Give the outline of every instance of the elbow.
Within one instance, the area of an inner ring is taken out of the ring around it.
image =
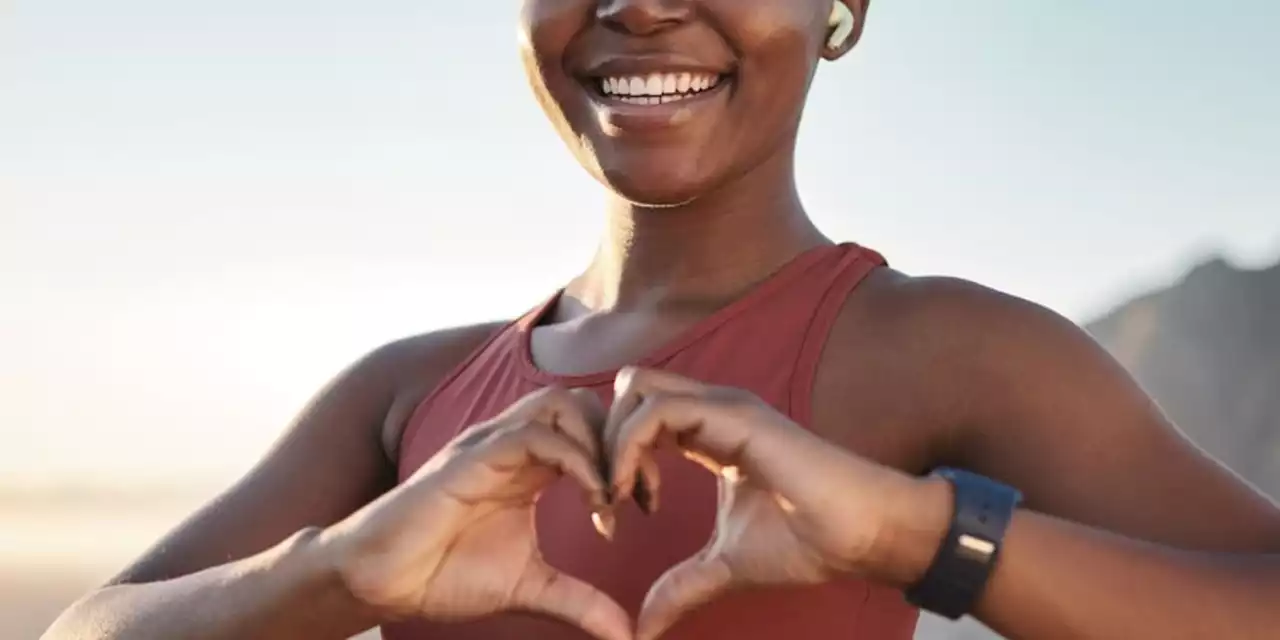
[[[135,637],[127,633],[127,622],[119,607],[114,605],[119,603],[122,592],[128,590],[129,586],[113,586],[97,589],[82,597],[66,609],[40,637],[40,640],[122,640]]]

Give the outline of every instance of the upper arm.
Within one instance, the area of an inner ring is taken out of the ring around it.
[[[1280,513],[1275,504],[1186,439],[1116,360],[1081,329],[1060,316],[1031,303],[960,281],[936,281],[919,285],[929,290],[928,325],[952,334],[946,356],[934,360],[944,365],[957,414],[947,451],[957,464],[1002,480],[1022,489],[1029,508],[1088,525],[1184,548],[1265,551],[1280,550]]]
[[[398,432],[409,415],[403,407],[410,407],[497,328],[492,323],[432,333],[392,343],[374,351],[346,369],[320,391],[254,468],[234,485],[180,525],[118,577],[112,583],[142,583],[178,577],[260,553],[305,527],[324,527],[341,520],[392,487],[397,476],[385,446],[388,432]]]

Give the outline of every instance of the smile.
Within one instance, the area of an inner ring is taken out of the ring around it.
[[[594,79],[594,84],[601,97],[608,101],[634,105],[658,105],[687,100],[709,93],[723,84],[729,78],[718,74],[702,72],[674,72],[670,73],[653,73],[645,75],[613,76]]]

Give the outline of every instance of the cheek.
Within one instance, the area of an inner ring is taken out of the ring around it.
[[[830,0],[758,0],[754,2],[734,2],[730,0],[705,0],[708,6],[713,6],[726,16],[725,22],[732,20],[734,29],[745,39],[760,40],[788,34],[810,43],[816,43],[819,38],[825,39],[824,31],[831,8]],[[820,53],[815,45],[811,50],[814,55]]]
[[[542,55],[559,55],[567,45],[576,29],[580,28],[583,17],[592,3],[581,0],[525,0],[521,5],[519,24],[519,32],[522,48],[531,49]]]
[[[553,86],[565,77],[564,64],[566,50],[578,34],[587,26],[586,21],[590,19],[594,3],[582,0],[527,0],[523,3],[519,24],[519,38],[521,54],[533,82],[537,85]]]
[[[591,17],[595,3],[588,0],[526,0],[522,5],[519,25],[520,53],[527,77],[538,101],[557,129],[563,132],[569,128],[569,119],[573,118],[580,87],[564,70],[565,50]]]
[[[750,139],[757,144],[770,145],[777,137],[789,134],[798,122],[802,111],[806,94],[820,57],[826,19],[817,2],[799,1],[754,3],[755,11],[745,12],[739,2],[734,10],[729,5],[734,0],[708,0],[709,4],[724,5],[722,28],[728,31],[741,56],[737,106],[734,125],[741,131],[755,131],[771,138],[767,140],[753,136],[742,136],[740,142]]]

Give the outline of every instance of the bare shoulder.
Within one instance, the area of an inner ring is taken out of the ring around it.
[[[947,409],[954,421],[979,422],[1022,401],[1066,400],[1074,392],[1097,391],[1099,400],[1121,396],[1138,405],[1151,404],[1125,371],[1084,329],[1062,315],[1040,304],[962,279],[950,277],[915,277],[888,270],[869,282],[863,294],[850,296],[837,329],[842,336],[856,336],[869,328],[904,348],[906,360],[932,389],[953,404]]]
[[[389,460],[397,459],[400,436],[416,406],[472,354],[508,323],[501,321],[460,326],[421,334],[405,338],[386,344],[369,355],[367,359],[387,376],[386,390],[391,394],[385,421],[382,426],[381,441]]]
[[[847,331],[865,323],[872,323],[884,329],[894,328],[902,335],[938,348],[957,348],[990,347],[1027,338],[1056,338],[1085,337],[1083,331],[1063,316],[1039,304],[960,278],[936,276],[913,276],[889,269],[883,269],[871,275],[846,302],[836,329]]]
[[[846,426],[858,431],[850,437],[861,443],[870,436],[873,448],[886,438],[910,470],[918,471],[954,457],[953,442],[957,425],[974,423],[974,413],[989,403],[1000,403],[1012,383],[1053,374],[1048,363],[1080,357],[1101,363],[1111,360],[1086,333],[1064,317],[1040,305],[967,280],[949,277],[917,277],[887,268],[876,270],[848,297],[830,333],[815,385],[814,418],[865,415],[876,424],[891,424],[895,427]]]
[[[1230,550],[1274,549],[1280,518],[1275,505],[1186,440],[1125,369],[1080,327],[1045,307],[959,278],[913,277],[885,269],[872,274],[848,299],[830,335],[815,389],[814,416],[824,416],[826,431],[905,470],[919,472],[941,464],[964,467],[1020,487],[1029,507],[1059,517],[1163,543]],[[1177,505],[1166,502],[1169,495],[1180,496]]]

